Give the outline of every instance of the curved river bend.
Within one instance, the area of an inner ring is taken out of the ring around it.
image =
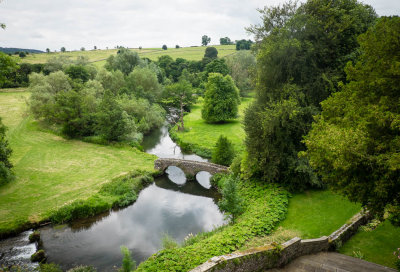
[[[92,265],[99,271],[109,271],[121,266],[122,258],[120,251],[120,246],[125,244],[133,253],[133,258],[139,263],[158,251],[161,247],[163,234],[167,234],[180,243],[190,234],[196,234],[203,231],[209,231],[224,224],[224,218],[217,206],[218,194],[210,185],[209,181],[210,175],[206,172],[200,172],[196,177],[197,181],[186,182],[185,174],[178,168],[172,166],[167,169],[167,174],[155,179],[155,182],[141,191],[136,202],[132,205],[124,209],[109,212],[89,219],[77,221],[67,225],[53,227],[49,226],[41,229],[41,236],[48,261],[57,263],[65,270],[78,265]],[[184,154],[169,136],[167,126],[163,126],[145,138],[143,145],[147,153],[153,154],[163,158],[178,158],[190,160],[207,161],[195,154]],[[27,263],[26,259],[29,253],[14,253],[13,256],[5,257],[1,261],[8,263]],[[5,250],[6,246],[1,246],[1,242],[6,243],[15,237],[0,242],[0,251]],[[20,240],[27,240],[27,232],[20,235]],[[26,242],[28,249],[35,250]],[[20,258],[14,259],[19,254]]]

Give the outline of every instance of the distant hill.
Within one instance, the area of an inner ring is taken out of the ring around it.
[[[8,54],[10,53],[13,54],[16,52],[20,52],[23,51],[21,52],[38,53],[44,53],[44,51],[33,49],[14,48],[6,48],[0,47],[0,51]]]

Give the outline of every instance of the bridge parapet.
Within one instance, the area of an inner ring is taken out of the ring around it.
[[[164,158],[158,158],[154,163],[154,168],[159,171],[163,172],[170,166],[175,166],[180,168],[186,175],[190,175],[195,176],[198,172],[203,171],[209,172],[212,175],[219,173],[228,173],[229,169],[228,167],[212,163],[187,160],[178,159]]]

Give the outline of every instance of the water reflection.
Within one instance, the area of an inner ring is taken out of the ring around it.
[[[135,204],[117,212],[113,211],[101,221],[89,221],[90,228],[86,229],[80,227],[81,231],[67,226],[56,228],[47,227],[41,230],[42,237],[49,262],[55,262],[59,264],[65,269],[81,264],[96,266],[101,271],[110,271],[115,266],[121,266],[120,245],[126,245],[133,253],[133,257],[137,262],[141,262],[160,249],[162,234],[167,233],[180,243],[190,233],[196,234],[201,231],[208,231],[224,223],[223,216],[215,203],[217,198],[216,192],[212,190],[207,190],[196,182],[187,182],[183,185],[178,185],[170,181],[166,176],[162,176],[153,184],[143,190]],[[80,221],[81,227],[84,222]]]
[[[146,153],[157,155],[160,158],[172,158],[189,160],[200,161],[209,161],[195,154],[184,154],[179,146],[170,138],[167,125],[165,125],[160,128],[155,130],[144,138],[142,145]]]

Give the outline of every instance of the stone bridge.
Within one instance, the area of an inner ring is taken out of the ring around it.
[[[163,172],[170,166],[174,166],[178,167],[187,175],[195,176],[198,172],[203,171],[209,172],[212,175],[219,173],[225,173],[229,172],[228,167],[216,164],[206,162],[202,162],[187,160],[178,159],[164,158],[158,158],[154,163],[154,168],[159,171]]]

